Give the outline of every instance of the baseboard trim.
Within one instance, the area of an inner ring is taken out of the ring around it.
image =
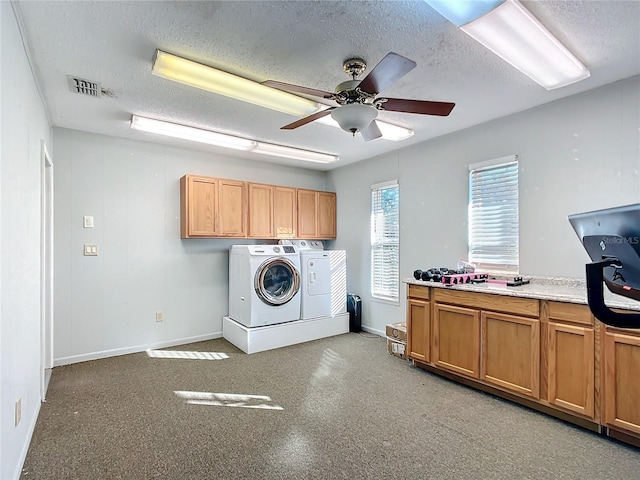
[[[384,331],[379,330],[363,325],[362,325],[360,330],[370,333],[383,337],[386,337],[386,332]]]
[[[59,366],[117,356],[142,352],[151,349],[163,348],[220,338],[223,336],[222,331],[208,334],[165,341],[148,344],[100,351],[83,354],[64,357],[54,359],[53,366]]]

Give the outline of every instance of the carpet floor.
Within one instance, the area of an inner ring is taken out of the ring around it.
[[[351,333],[247,356],[223,339],[57,367],[53,369],[46,401],[42,406],[20,479],[265,479],[536,479],[618,479],[640,479],[640,450],[434,375],[387,354],[385,338]]]

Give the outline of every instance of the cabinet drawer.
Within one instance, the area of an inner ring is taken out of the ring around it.
[[[593,325],[594,321],[588,306],[577,304],[552,301],[547,301],[549,319],[567,321],[587,325]]]
[[[539,317],[539,300],[495,294],[470,292],[453,290],[447,290],[440,288],[436,288],[433,293],[433,297],[436,302],[453,304],[470,307],[482,310],[488,310],[506,313],[535,317]]]
[[[407,296],[413,298],[417,298],[427,300],[429,300],[429,287],[425,286],[416,285],[408,284],[408,292]]]

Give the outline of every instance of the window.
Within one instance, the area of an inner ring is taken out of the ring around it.
[[[469,261],[483,271],[517,273],[519,268],[519,222],[518,199],[518,157],[514,155],[478,164],[469,165],[469,192],[468,221]]]
[[[372,186],[371,205],[371,293],[373,297],[396,302],[399,302],[399,188],[397,180]]]

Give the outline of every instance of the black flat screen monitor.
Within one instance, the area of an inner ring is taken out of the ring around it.
[[[640,301],[640,203],[619,207],[571,215],[567,217],[593,262],[598,262],[612,258],[619,259],[619,264],[604,268],[604,282],[611,292]]]

